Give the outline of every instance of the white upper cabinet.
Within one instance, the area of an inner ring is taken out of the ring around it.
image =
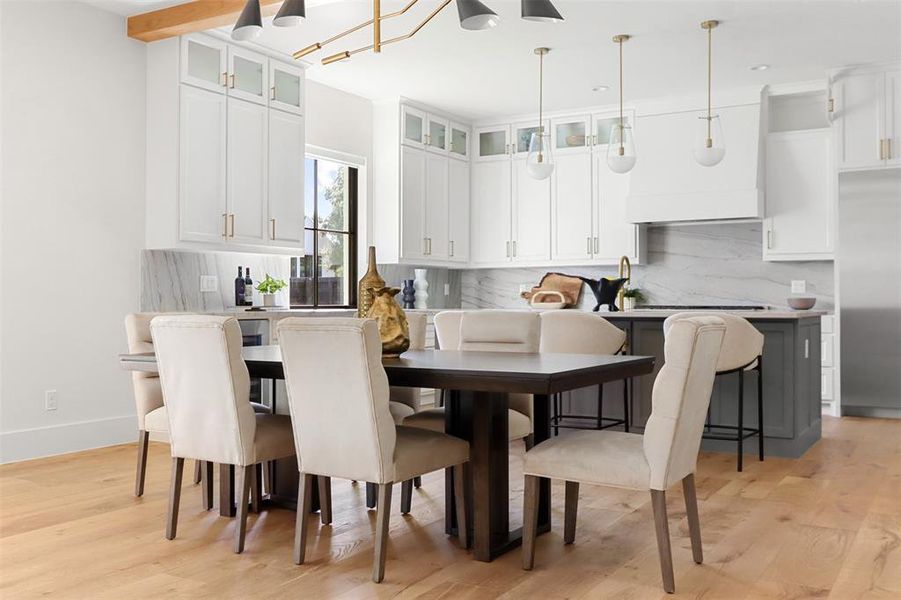
[[[228,66],[228,44],[218,39],[202,35],[193,34],[182,37],[180,43],[180,80],[185,83],[224,94],[227,86]]]
[[[178,194],[182,201],[178,203],[179,238],[186,241],[213,243],[222,243],[229,232],[228,213],[226,197],[226,123],[227,119],[226,96],[190,86],[182,86],[180,92],[180,126],[179,179]]]
[[[590,150],[591,142],[591,133],[590,116],[586,115],[552,119],[550,124],[552,148],[555,156],[570,154],[585,154]]]
[[[537,180],[530,176],[527,170],[526,161],[522,159],[513,160],[512,201],[512,218],[513,234],[511,240],[511,254],[514,262],[541,262],[550,260],[551,222],[551,178]]]
[[[272,245],[303,248],[304,238],[304,207],[303,203],[305,174],[304,118],[300,115],[279,111],[269,111],[268,194],[268,240]]]
[[[402,147],[401,154],[401,256],[406,259],[420,259],[427,256],[427,237],[425,232],[426,222],[427,173],[427,155],[423,151],[408,147]]]
[[[590,145],[590,118],[586,116],[575,116],[551,120],[552,141],[555,159],[555,168],[551,178],[551,202],[552,210],[551,259],[557,261],[591,261],[593,252],[592,201],[592,155]]]
[[[764,223],[764,260],[832,260],[834,248],[834,193],[833,186],[831,136],[829,129],[769,133],[767,142],[766,217]]]
[[[631,174],[617,174],[608,168],[606,162],[606,153],[595,152],[594,218],[593,259],[604,264],[618,263],[622,256],[627,256],[634,265],[642,262],[640,227],[630,222],[627,213]]]
[[[240,243],[261,244],[268,241],[266,218],[268,170],[267,166],[268,146],[268,113],[266,107],[255,103],[229,98],[228,103],[227,144],[227,193],[229,208],[229,240]]]
[[[836,145],[836,167],[840,170],[854,170],[901,165],[901,71],[897,68],[881,68],[868,67],[857,70],[843,71],[834,74],[831,82],[833,106],[833,115]]]
[[[901,166],[901,68],[886,72],[885,91],[886,117],[885,138],[886,142],[885,157],[887,166]]]
[[[460,160],[451,160],[448,164],[448,202],[449,206],[448,227],[448,256],[451,261],[465,263],[469,260],[470,214],[470,167],[468,163]]]
[[[449,147],[450,157],[465,160],[469,160],[469,147],[470,129],[466,126],[451,122],[449,126]]]
[[[426,147],[431,151],[441,154],[447,153],[449,145],[449,121],[445,119],[428,113],[427,120]]]
[[[478,128],[474,130],[475,142],[477,146],[475,152],[476,156],[476,160],[482,161],[489,160],[508,160],[511,152],[510,143],[510,125],[495,126]]]
[[[269,107],[296,114],[304,114],[304,74],[303,69],[269,60]]]
[[[426,250],[429,259],[443,261],[448,260],[450,256],[449,229],[449,161],[446,156],[440,156],[429,153],[426,159],[426,207],[425,211],[426,225]]]
[[[524,158],[527,156],[532,135],[539,132],[539,127],[536,119],[535,121],[512,124],[511,130],[513,136],[511,142],[512,146],[511,151],[514,157],[519,157]],[[544,124],[545,132],[549,130],[549,122],[545,120]]]
[[[406,145],[418,148],[424,148],[426,143],[427,129],[427,116],[425,112],[409,106],[404,105],[401,109],[402,113],[401,118],[401,129],[402,143]]]
[[[229,96],[256,103],[265,105],[270,95],[268,79],[269,73],[268,65],[269,60],[266,56],[237,47],[230,46],[228,53],[228,92]]]
[[[488,265],[509,262],[512,256],[511,239],[511,214],[512,184],[511,177],[512,161],[489,160],[472,164],[472,187],[470,209],[471,217],[470,242],[471,264],[478,265]]]

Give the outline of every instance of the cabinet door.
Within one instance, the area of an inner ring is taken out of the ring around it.
[[[556,118],[551,121],[551,132],[554,155],[559,156],[576,153],[586,153],[590,151],[591,141],[590,118],[587,114],[570,117]]]
[[[256,103],[265,105],[270,94],[268,82],[268,58],[264,55],[252,52],[241,48],[230,46],[228,50],[228,92],[229,96]]]
[[[179,236],[180,240],[219,243],[225,241],[227,208],[226,197],[226,97],[221,94],[183,85],[180,89],[179,206]]]
[[[471,260],[473,264],[491,264],[508,262],[510,258],[511,234],[511,160],[477,162],[472,165],[472,191],[470,207],[471,219]]]
[[[536,121],[520,123],[512,125],[513,140],[512,138],[512,153],[514,157],[524,158],[527,156],[531,139],[533,133],[538,133],[539,127]],[[550,123],[545,121],[544,126],[546,132],[550,130]]]
[[[885,105],[885,131],[884,135],[886,147],[885,156],[887,165],[896,166],[901,165],[901,70],[886,72],[884,93]]]
[[[425,151],[403,146],[401,161],[401,257],[405,259],[420,259],[426,256],[425,216],[427,189],[427,164]]]
[[[620,123],[619,112],[605,112],[592,115],[592,145],[604,148],[609,144],[610,136],[614,126]],[[634,120],[632,111],[626,111],[624,114],[624,121],[627,126],[631,125]]]
[[[270,109],[269,113],[268,212],[268,238],[271,244],[295,248],[302,252],[304,248],[304,191],[305,171],[304,120],[302,116]]]
[[[513,161],[513,238],[512,253],[514,262],[526,262],[545,261],[550,259],[551,217],[551,178],[537,181],[528,174],[525,160],[519,159]]]
[[[608,169],[605,152],[595,152],[594,187],[594,196],[595,234],[593,240],[594,260],[606,263],[617,263],[621,256],[627,256],[634,263],[639,262],[639,243],[638,226],[630,222],[627,212],[629,190],[631,174],[618,174]]]
[[[469,257],[470,199],[470,167],[467,162],[456,160],[450,160],[448,165],[449,243],[448,253],[450,260],[457,262],[467,262]]]
[[[450,125],[449,151],[452,158],[468,159],[469,155],[469,139],[470,131],[468,127],[451,122]]]
[[[270,60],[269,65],[269,107],[297,114],[303,114],[304,108],[304,74],[303,69]]]
[[[478,144],[476,155],[476,159],[481,161],[486,160],[509,160],[510,150],[510,130],[509,126],[503,125],[501,126],[479,128],[475,130],[476,143]]]
[[[217,39],[197,34],[192,34],[181,37],[181,51],[180,64],[181,82],[185,83],[220,93],[224,93],[227,81],[227,44]]]
[[[446,154],[448,149],[449,141],[449,122],[445,119],[428,114],[427,119],[426,148],[432,151],[441,154]]]
[[[406,106],[402,106],[401,113],[401,139],[403,144],[418,148],[424,148],[427,133],[427,117],[425,112]]]
[[[264,105],[228,98],[227,173],[227,193],[229,209],[229,241],[258,244],[268,240],[266,221],[268,130],[268,111]]]
[[[818,130],[768,134],[767,143],[766,178],[766,212],[764,250],[764,259],[796,259],[831,258],[833,250],[833,182],[830,139],[831,131],[824,129]]]
[[[552,188],[553,230],[551,259],[559,260],[590,259],[593,253],[592,228],[592,156],[589,151],[575,154],[566,154],[556,157],[556,166],[551,178]]]
[[[880,155],[880,142],[884,137],[883,132],[884,110],[883,104],[885,73],[863,73],[845,76],[832,85],[835,96],[835,114],[837,129],[837,169],[850,169],[883,165]]]
[[[445,156],[429,153],[426,159],[426,250],[428,258],[436,260],[446,260],[449,256],[449,237],[448,206],[449,196],[448,177],[449,159]]]

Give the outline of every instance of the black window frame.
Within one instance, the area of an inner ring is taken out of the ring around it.
[[[312,234],[312,249],[305,248],[306,256],[313,256],[312,280],[313,304],[294,304],[289,297],[289,304],[291,309],[357,309],[357,292],[356,287],[358,262],[357,257],[357,225],[359,186],[359,171],[358,167],[332,159],[309,156],[306,158],[314,161],[313,176],[313,213],[310,227],[306,226],[306,214],[304,225],[304,238],[309,230]],[[319,291],[319,233],[332,233],[347,236],[348,254],[347,276],[348,288],[346,304],[320,304]],[[320,160],[342,164],[347,168],[347,179],[345,184],[348,188],[347,201],[348,201],[347,214],[348,222],[346,231],[342,231],[319,228],[318,201],[318,164]],[[292,279],[294,271],[292,268]]]

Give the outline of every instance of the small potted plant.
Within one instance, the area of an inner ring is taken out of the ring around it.
[[[283,280],[273,278],[267,273],[265,278],[255,287],[263,296],[263,306],[271,307],[276,305],[276,294],[289,285]]]
[[[633,310],[636,304],[645,302],[646,298],[640,288],[625,288],[623,296],[624,297],[623,308],[626,311]]]

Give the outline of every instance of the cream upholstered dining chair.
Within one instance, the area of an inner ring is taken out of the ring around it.
[[[737,372],[738,388],[736,425],[718,424],[711,424],[709,408],[703,438],[732,441],[737,443],[737,471],[743,471],[743,447],[744,439],[758,435],[758,460],[764,461],[763,402],[762,357],[764,337],[748,320],[736,315],[721,313],[717,314],[693,312],[685,312],[672,315],[663,322],[664,336],[676,321],[697,316],[717,316],[725,322],[726,331],[721,352],[718,359],[716,373],[717,377]],[[744,375],[750,371],[757,371],[757,427],[744,427]],[[713,432],[717,429],[736,432],[734,434]]]
[[[675,591],[666,508],[665,490],[682,480],[694,562],[701,564],[703,560],[694,476],[706,411],[709,403],[717,362],[726,328],[722,320],[716,317],[691,317],[673,323],[665,340],[665,362],[655,381],[652,394],[652,410],[643,435],[608,430],[598,431],[583,430],[542,442],[526,453],[524,463],[525,480],[523,542],[523,568],[530,571],[534,562],[538,499],[540,478],[564,479],[565,487],[564,540],[568,545],[574,541],[579,487],[580,483],[650,491],[664,588],[669,594]]]
[[[135,497],[143,495],[150,435],[153,434],[157,437],[168,439],[168,417],[164,403],[158,373],[134,371],[132,375],[138,422],[138,450],[135,489]],[[125,323],[128,351],[132,353],[154,352],[154,347],[150,327],[150,321],[161,313],[144,312],[126,315]],[[204,508],[212,508],[211,481],[204,481]],[[194,483],[201,482],[201,471],[205,474],[204,479],[208,478],[210,468],[202,469],[200,461],[195,462]],[[255,412],[266,413],[271,412],[264,404],[250,403]]]
[[[155,317],[150,325],[155,345],[161,383],[167,407],[172,465],[172,474],[166,532],[167,539],[174,539],[176,534],[183,464],[186,458],[236,466],[237,518],[234,549],[236,553],[243,552],[250,490],[256,476],[255,465],[295,455],[290,416],[255,413],[249,403],[250,381],[247,368],[241,356],[242,338],[238,322],[235,318],[200,315],[172,315]]]
[[[390,398],[389,409],[395,424],[402,424],[404,419],[412,415],[420,408],[421,388],[401,387],[391,386],[390,391]],[[408,324],[410,340],[409,350],[424,350],[426,342],[427,314],[423,313],[405,312]]]
[[[452,467],[455,485],[461,487],[456,499],[461,544],[466,547],[466,508],[463,495],[463,465],[469,461],[469,445],[466,441],[441,433],[395,425],[390,412],[388,380],[381,362],[382,350],[376,321],[340,318],[286,318],[279,323],[278,330],[300,471],[294,557],[296,565],[304,562],[313,475],[374,482],[378,487],[373,580],[380,583],[384,576],[387,540],[393,484],[436,470]]]
[[[436,334],[441,349],[450,350],[534,353],[539,352],[540,328],[539,313],[523,311],[481,310],[477,311],[454,311],[438,313],[435,317]],[[508,437],[510,441],[524,439],[527,448],[531,446],[532,420],[532,394],[509,394]],[[437,431],[445,431],[444,408],[433,408],[417,412],[404,420],[403,425]]]
[[[624,350],[626,339],[626,332],[617,327],[596,313],[573,310],[540,312],[540,353],[561,353],[614,355]],[[579,429],[588,428],[572,425],[560,425],[561,421],[590,419],[595,421],[593,429],[603,429],[622,424],[625,431],[629,432],[629,398],[627,381],[623,380],[623,419],[607,418],[603,417],[604,391],[603,384],[598,385],[597,406],[597,416],[564,414],[562,407],[562,394],[555,394],[553,398],[554,415],[551,420],[555,433],[559,433],[559,427]]]

